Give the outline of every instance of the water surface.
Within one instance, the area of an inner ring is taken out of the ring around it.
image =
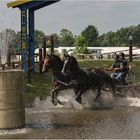
[[[109,139],[118,138],[116,139],[140,138],[140,107],[134,105],[136,98],[130,100],[133,102],[134,100],[133,106],[124,105],[109,107],[111,108],[84,108],[79,106],[78,104],[66,106],[60,106],[54,107],[50,101],[50,97],[44,97],[37,97],[26,103],[26,124],[25,128],[21,129],[13,130],[0,130],[0,138],[2,139],[6,138],[21,139],[19,138],[26,139],[31,139],[29,138],[35,139],[39,138],[42,139],[46,138],[47,139],[92,139],[96,138]],[[139,102],[138,98],[136,102]]]

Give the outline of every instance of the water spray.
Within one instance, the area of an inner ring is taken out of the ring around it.
[[[7,63],[7,57],[9,53],[9,47],[12,40],[12,36],[9,34],[11,33],[6,30],[5,30],[1,32],[0,33],[0,54],[1,58],[2,70],[6,69],[5,68],[5,64]]]

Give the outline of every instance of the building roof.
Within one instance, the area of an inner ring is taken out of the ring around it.
[[[13,7],[17,7],[23,4],[25,4],[31,2],[33,0],[18,0],[11,2],[7,3],[7,6],[8,8]]]
[[[39,9],[54,3],[59,1],[61,0],[15,0],[15,1],[8,3],[7,4],[8,9],[9,7],[16,8],[17,7],[21,9],[21,8],[24,9],[33,9],[31,10],[35,11]]]

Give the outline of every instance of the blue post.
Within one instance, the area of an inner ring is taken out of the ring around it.
[[[28,16],[29,20],[29,27],[28,25],[29,31],[29,44],[28,48],[29,46],[30,60],[30,68],[32,73],[34,70],[34,50],[35,52],[34,47],[34,11],[30,9],[29,10],[29,18]]]
[[[25,73],[26,71],[26,67],[27,69],[26,64],[26,60],[27,54],[26,56],[27,50],[27,10],[25,9],[21,9],[21,55],[22,59],[21,57],[22,61],[22,69]]]

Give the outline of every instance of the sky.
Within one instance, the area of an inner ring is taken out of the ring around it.
[[[111,31],[115,31],[123,27],[140,24],[140,0],[135,1],[129,0],[130,1],[125,0],[121,1],[117,0],[97,0],[99,1],[91,0],[61,0],[61,1],[44,8],[41,9],[35,12],[35,28],[41,30],[47,34],[57,33],[61,33],[60,32],[61,29],[65,28],[73,32],[73,34],[78,35],[89,25],[94,25],[98,30],[100,35],[101,34]],[[21,30],[20,29],[20,12],[18,8],[14,9],[10,8],[7,8],[6,3],[10,1],[8,0],[0,0],[0,31],[5,29],[6,28],[11,28],[17,31]]]

